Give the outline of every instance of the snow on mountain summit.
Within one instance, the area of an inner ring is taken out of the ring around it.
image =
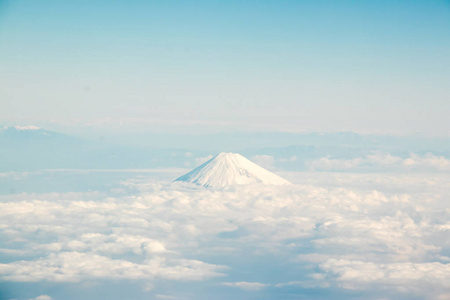
[[[252,162],[241,155],[236,153],[228,153],[222,152],[210,160],[175,180],[176,181],[182,181],[194,183],[206,187],[222,187],[230,185],[239,185],[256,183],[260,183],[272,185],[283,185],[290,184],[290,182],[276,175]]]

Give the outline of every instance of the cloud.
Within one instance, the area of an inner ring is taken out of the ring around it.
[[[294,155],[295,156],[292,156],[288,158],[279,158],[278,161],[281,162],[296,162],[298,160],[298,156]]]
[[[330,274],[334,275],[333,281],[341,287],[352,290],[379,289],[397,289],[399,292],[419,295],[427,294],[427,290],[439,293],[444,293],[450,291],[450,283],[447,278],[450,278],[450,264],[445,264],[437,262],[419,263],[408,262],[400,263],[378,263],[363,261],[339,259],[330,259],[319,266]]]
[[[2,279],[7,281],[28,282],[48,281],[57,282],[77,282],[89,279],[152,279],[156,277],[174,280],[181,280],[194,281],[222,275],[216,271],[221,270],[220,266],[212,265],[195,260],[179,259],[168,259],[164,257],[157,257],[150,259],[146,259],[139,263],[135,263],[122,259],[112,259],[107,257],[89,253],[69,252],[61,252],[57,253],[53,253],[36,261],[18,261],[8,264],[0,264],[0,272]]]
[[[328,157],[324,157],[310,162],[308,162],[310,169],[315,170],[343,170],[352,169],[357,167],[361,165],[364,161],[364,159],[360,158],[350,159],[346,160],[342,159],[331,159]]]
[[[46,295],[41,295],[35,298],[31,298],[28,300],[51,300],[52,298],[50,296]]]
[[[441,171],[450,171],[450,160],[442,156],[435,156],[430,153],[428,153],[421,157],[417,155],[413,154],[408,158],[402,161],[402,165],[408,168],[413,169],[417,168],[422,169],[433,169]]]
[[[157,294],[156,297],[159,299],[179,299],[176,296],[168,295],[161,294]]]
[[[247,282],[243,281],[241,282],[223,282],[222,285],[226,286],[239,288],[248,291],[258,291],[270,285],[257,282]]]
[[[326,276],[324,274],[318,273],[313,273],[308,275],[309,278],[305,280],[299,281],[292,281],[284,283],[279,283],[275,285],[275,287],[280,288],[292,287],[313,288],[328,288],[330,287],[330,283],[326,280]]]
[[[1,252],[7,259],[0,266],[1,281],[26,282],[79,282],[126,280],[141,281],[156,294],[170,295],[169,290],[161,290],[161,281],[197,281],[203,284],[218,284],[245,290],[260,290],[271,287],[277,290],[318,288],[336,291],[357,289],[368,294],[381,290],[401,298],[416,294],[432,300],[450,293],[450,288],[443,278],[448,277],[450,220],[446,199],[450,193],[449,174],[422,175],[418,174],[349,174],[304,172],[291,174],[296,185],[281,187],[254,185],[214,189],[187,187],[176,183],[151,181],[148,177],[137,177],[120,183],[123,193],[105,192],[28,194],[6,195],[0,196],[0,216]],[[280,268],[274,261],[286,267],[285,281],[281,282],[268,276]]]
[[[420,156],[411,152],[409,157],[405,158],[394,156],[388,153],[375,153],[362,158],[342,159],[334,159],[329,157],[325,157],[307,162],[307,166],[312,170],[322,171],[333,170],[373,170],[402,171],[429,171],[450,172],[450,160],[442,156],[436,156],[430,153]]]

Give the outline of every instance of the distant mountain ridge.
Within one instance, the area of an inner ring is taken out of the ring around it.
[[[6,126],[0,127],[0,141],[4,140],[9,141],[19,141],[34,140],[32,141],[40,140],[47,141],[57,139],[63,139],[67,140],[76,139],[76,138],[68,136],[64,134],[56,132],[43,129],[36,126],[31,125],[23,126],[17,125],[15,126]]]
[[[355,133],[308,133],[302,134],[280,133],[245,133],[205,135],[193,135],[150,133],[139,135],[129,134],[129,140],[123,140],[113,132],[102,134],[91,134],[89,138],[83,138],[60,132],[48,130],[31,125],[24,124],[13,126],[0,126],[0,172],[17,171],[56,168],[106,169],[182,168],[195,166],[213,153],[218,153],[219,151],[238,152],[247,157],[266,156],[270,161],[266,164],[283,171],[305,171],[311,168],[309,162],[324,158],[330,160],[347,160],[364,158],[376,154],[391,155],[407,159],[412,153],[422,156],[428,153],[450,159],[450,138],[377,136],[373,135],[362,135]]]

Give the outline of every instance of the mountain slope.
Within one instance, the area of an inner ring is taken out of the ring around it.
[[[206,187],[222,187],[230,185],[237,185],[259,183],[274,185],[283,185],[290,184],[288,181],[270,172],[254,163],[237,153],[225,153],[223,152],[205,163],[184,175],[176,179],[175,181],[182,181],[194,183]]]

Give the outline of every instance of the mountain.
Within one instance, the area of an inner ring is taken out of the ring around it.
[[[34,142],[56,142],[58,143],[72,141],[78,141],[78,139],[63,134],[48,130],[42,129],[36,126],[21,126],[18,125],[14,126],[6,126],[0,127],[0,143],[9,143],[13,142],[16,143],[27,142],[25,143]]]
[[[288,181],[270,172],[245,158],[241,155],[236,153],[228,153],[222,152],[210,160],[175,180],[176,181],[183,181],[193,183],[207,187],[222,187],[232,185],[240,185],[245,184],[260,183],[272,185],[283,185],[290,184]]]
[[[209,155],[209,151],[190,149],[146,147],[130,146],[126,144],[117,144],[114,138],[100,136],[96,139],[85,139],[41,128],[31,125],[17,125],[15,126],[0,126],[0,172],[23,171],[30,171],[44,169],[148,169],[174,167],[183,167],[186,162],[194,163],[195,158]]]

